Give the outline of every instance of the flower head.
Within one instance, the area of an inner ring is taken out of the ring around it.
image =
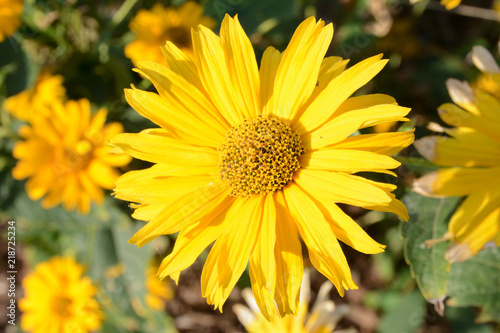
[[[140,60],[152,60],[163,64],[167,64],[160,48],[168,41],[173,43],[182,50],[188,54],[192,54],[191,28],[201,24],[213,29],[215,25],[215,20],[207,16],[203,16],[203,7],[193,1],[187,1],[182,6],[177,9],[173,8],[166,8],[162,5],[158,3],[153,6],[151,10],[140,9],[136,16],[132,20],[130,24],[130,30],[136,34],[136,39],[130,43],[125,48],[125,54],[135,64]]]
[[[177,282],[180,272],[192,264],[203,250],[215,241],[203,269],[201,280],[203,297],[220,309],[248,264],[253,291],[259,307],[268,320],[273,316],[276,301],[280,315],[297,313],[303,270],[301,236],[308,250],[312,264],[332,281],[342,296],[345,289],[357,288],[338,240],[364,253],[380,253],[385,247],[376,242],[336,204],[343,203],[393,212],[407,219],[406,208],[393,196],[394,185],[372,181],[354,174],[361,171],[392,173],[389,169],[397,167],[400,163],[389,157],[413,142],[413,132],[367,134],[349,137],[358,129],[396,120],[403,120],[410,109],[398,106],[393,97],[377,94],[350,98],[351,94],[365,84],[383,68],[387,61],[376,55],[344,71],[348,62],[336,57],[324,57],[333,36],[333,27],[311,17],[300,25],[284,53],[270,47],[265,51],[259,71],[252,46],[237,19],[225,16],[219,37],[201,24],[193,33],[194,54],[192,59],[168,41],[164,51],[169,67],[150,61],[139,62],[137,71],[152,81],[159,94],[133,89],[125,90],[126,99],[139,113],[155,122],[160,128],[146,130],[138,134],[121,134],[112,139],[113,143],[132,156],[154,163],[151,168],[127,173],[117,180],[115,197],[135,203],[133,217],[150,222],[129,241],[140,246],[161,235],[179,232],[173,251],[163,261],[158,272],[161,278],[172,276]]]
[[[14,157],[19,160],[13,171],[13,177],[18,180],[29,178],[26,184],[26,189],[31,199],[37,200],[43,197],[42,206],[46,209],[62,203],[66,210],[78,209],[80,213],[88,213],[91,201],[101,203],[104,197],[103,188],[111,189],[120,173],[112,167],[123,166],[129,163],[130,157],[124,154],[111,154],[107,145],[108,138],[123,131],[122,125],[118,123],[105,124],[107,111],[102,108],[92,116],[89,100],[83,99],[78,101],[69,101],[64,104],[60,103],[51,104],[50,115],[41,115],[32,120],[30,125],[20,127],[19,134],[26,140],[16,143],[13,152]]]
[[[97,291],[90,278],[82,276],[84,267],[71,258],[54,257],[48,261],[38,264],[33,272],[24,278],[22,284],[26,295],[19,301],[19,307],[22,312],[21,323],[23,330],[32,333],[38,333],[55,332],[59,333],[68,332],[90,332],[99,328],[103,317],[99,304],[94,298]]]
[[[428,136],[416,141],[415,146],[424,157],[443,168],[422,177],[415,184],[415,190],[421,194],[433,196],[468,196],[458,208],[450,219],[448,231],[442,240],[452,239],[452,244],[446,252],[446,258],[452,262],[464,261],[472,257],[489,242],[500,243],[500,169],[500,99],[479,89],[472,89],[468,83],[449,78],[446,84],[454,104],[448,103],[439,106],[438,113],[441,119],[454,128],[439,128],[445,135]]]
[[[0,25],[0,43],[7,37],[13,35],[16,30],[21,26],[21,22],[20,17],[23,11],[23,0],[0,0],[0,22],[2,22]]]
[[[62,84],[63,80],[63,77],[59,75],[52,75],[47,72],[44,72],[38,77],[34,86],[16,95],[7,98],[4,104],[5,109],[14,116],[22,120],[29,120],[40,114],[46,115],[50,114],[51,105],[62,102],[66,99],[65,90]]]
[[[245,300],[249,306],[249,308],[239,304],[234,305],[233,309],[239,320],[249,333],[286,333],[290,332],[305,333],[328,333],[332,332],[339,321],[349,310],[348,305],[343,305],[336,307],[333,301],[328,299],[328,295],[333,286],[328,280],[321,286],[310,313],[308,313],[308,305],[310,301],[310,284],[309,275],[306,270],[305,272],[301,287],[299,308],[297,316],[289,315],[282,317],[276,316],[270,321],[266,320],[261,313],[257,305],[255,298],[252,293],[251,289],[244,289],[242,293]],[[357,331],[353,330],[349,330],[335,331],[346,333],[348,332],[353,333]]]

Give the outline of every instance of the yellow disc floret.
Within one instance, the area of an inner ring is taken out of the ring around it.
[[[263,194],[279,190],[286,186],[292,178],[294,172],[300,168],[299,157],[305,150],[302,146],[299,134],[291,129],[289,125],[276,118],[259,116],[254,119],[245,119],[243,123],[233,127],[229,130],[223,143],[219,148],[219,168],[221,178],[226,181],[231,189],[231,195],[247,197],[256,194]]]

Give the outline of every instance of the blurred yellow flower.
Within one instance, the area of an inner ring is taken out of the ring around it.
[[[47,209],[61,203],[68,210],[78,209],[80,213],[88,213],[90,209],[90,201],[101,203],[105,195],[102,188],[112,189],[119,174],[113,167],[124,166],[130,162],[130,157],[124,154],[113,154],[108,152],[109,148],[107,144],[108,138],[124,130],[120,123],[105,124],[107,112],[103,107],[92,116],[89,100],[83,99],[78,101],[69,101],[64,104],[60,103],[52,103],[50,115],[45,116],[41,115],[32,120],[31,124],[20,127],[19,134],[26,140],[15,143],[13,156],[19,160],[13,171],[13,177],[18,180],[30,178],[26,183],[26,189],[29,196],[32,200],[37,200],[43,197],[42,206]]]
[[[132,156],[155,164],[150,169],[126,173],[117,180],[115,194],[117,198],[133,202],[134,218],[150,222],[134,235],[130,242],[142,246],[160,235],[180,232],[172,253],[163,260],[159,272],[161,279],[170,276],[177,282],[181,271],[189,267],[206,247],[215,241],[206,261],[201,277],[202,293],[209,303],[220,309],[248,264],[253,291],[260,309],[268,320],[274,316],[276,299],[280,315],[297,313],[303,269],[300,235],[308,249],[311,263],[332,281],[341,295],[348,289],[357,288],[338,240],[364,253],[380,253],[386,247],[376,242],[355,222],[338,207],[336,203],[350,204],[377,210],[393,212],[407,219],[406,207],[391,193],[397,186],[369,180],[353,174],[362,171],[389,173],[400,164],[390,156],[413,142],[413,132],[367,134],[350,137],[358,129],[393,121],[405,121],[409,108],[399,107],[392,97],[378,94],[348,98],[371,79],[388,63],[379,54],[344,70],[348,62],[337,57],[324,57],[333,36],[333,27],[311,17],[299,26],[283,54],[271,46],[265,51],[259,71],[253,48],[237,18],[225,16],[219,37],[202,25],[193,31],[194,61],[169,41],[163,49],[170,68],[151,61],[138,62],[138,72],[152,81],[159,94],[133,88],[125,91],[126,99],[134,109],[160,126],[137,134],[121,134],[112,139],[113,143]]]
[[[5,38],[11,36],[21,25],[21,21],[20,17],[23,11],[23,0],[0,0],[0,42],[4,41]]]
[[[299,308],[297,316],[287,315],[283,317],[275,316],[272,321],[267,321],[260,312],[253,295],[251,289],[244,289],[242,292],[243,297],[249,306],[249,308],[239,304],[233,305],[233,310],[242,324],[249,333],[329,333],[333,331],[342,317],[348,313],[349,309],[348,305],[343,305],[336,307],[333,301],[328,299],[328,295],[333,286],[328,280],[321,286],[313,306],[310,313],[308,313],[308,305],[310,301],[310,286],[309,275],[307,272],[304,276],[301,287]],[[355,333],[356,329],[347,329],[345,330],[337,330],[336,333]]]
[[[472,59],[477,68],[481,71],[481,74],[473,84],[473,87],[483,90],[495,96],[500,101],[500,66],[496,62],[492,54],[485,48],[481,46],[474,46],[472,53]],[[498,47],[500,52],[500,41]]]
[[[454,104],[448,103],[442,105],[438,110],[441,119],[454,128],[441,128],[435,125],[435,129],[442,131],[447,135],[428,136],[416,141],[415,146],[422,155],[434,163],[444,167],[417,180],[414,189],[421,194],[433,196],[468,196],[450,219],[448,233],[440,240],[435,240],[430,243],[451,239],[452,243],[446,253],[446,258],[453,263],[469,259],[489,243],[496,247],[500,242],[500,104],[500,99],[481,90],[471,88],[467,82],[449,79],[446,84]]]
[[[103,317],[99,304],[94,298],[97,291],[90,278],[82,276],[84,267],[71,258],[54,257],[48,261],[38,264],[32,273],[28,274],[23,280],[22,285],[26,296],[19,301],[19,308],[22,312],[21,321],[22,330],[32,333],[43,333],[88,332],[96,330],[100,327]]]
[[[125,55],[133,61],[134,65],[141,60],[150,60],[167,65],[160,47],[165,45],[166,41],[170,41],[187,54],[192,54],[191,29],[201,24],[211,29],[215,27],[216,21],[207,16],[203,16],[203,7],[195,2],[188,1],[177,9],[171,7],[167,8],[163,7],[160,3],[155,4],[150,11],[142,8],[131,21],[129,28],[135,33],[136,39],[130,43],[125,48]]]
[[[147,288],[146,302],[149,307],[155,310],[163,310],[166,302],[174,297],[174,292],[172,286],[170,285],[170,281],[160,280],[156,273],[156,267],[149,267],[146,272],[146,290]]]
[[[451,10],[455,8],[460,5],[461,1],[462,0],[441,0],[440,3],[443,6],[448,10]],[[423,1],[421,0],[410,0],[410,3],[414,4],[415,3]],[[427,0],[426,4],[428,2]]]
[[[28,120],[40,114],[48,115],[52,104],[64,101],[66,99],[65,90],[62,84],[63,80],[63,77],[59,75],[52,75],[47,72],[43,72],[38,78],[34,86],[16,95],[10,97],[5,100],[4,105],[5,110],[21,120]]]

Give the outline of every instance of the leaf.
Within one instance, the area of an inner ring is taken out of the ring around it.
[[[476,320],[477,322],[500,321],[500,252],[499,247],[482,250],[476,256],[466,261],[452,264],[448,282],[448,294],[450,298],[445,304],[455,306],[478,306],[482,308],[479,316]]]
[[[445,259],[444,254],[448,246],[448,242],[441,242],[429,248],[424,241],[441,238],[446,232],[449,219],[451,215],[454,211],[460,198],[455,198],[437,199],[425,197],[411,191],[405,198],[404,202],[408,210],[410,218],[409,223],[402,223],[402,234],[405,239],[404,244],[405,258],[410,267],[412,272],[423,295],[430,303],[437,304],[442,303],[446,295],[447,288],[448,274],[450,267],[449,262]]]
[[[382,316],[378,326],[378,332],[382,333],[403,332],[415,332],[425,322],[426,312],[427,311],[425,302],[419,292],[415,290],[409,294],[401,297],[397,300],[391,309],[390,309]]]

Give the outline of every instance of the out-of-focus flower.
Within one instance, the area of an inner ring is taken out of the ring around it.
[[[203,7],[195,2],[188,1],[177,9],[171,7],[167,8],[158,3],[153,6],[151,10],[141,9],[133,19],[130,24],[130,30],[136,34],[136,39],[130,43],[125,48],[125,55],[132,60],[134,64],[141,60],[151,60],[159,63],[166,64],[166,62],[160,47],[165,45],[168,40],[173,43],[187,54],[192,54],[192,50],[191,29],[201,24],[211,29],[215,27],[216,21],[207,16],[203,16]]]
[[[62,102],[66,99],[65,90],[62,84],[63,80],[63,77],[59,75],[52,75],[47,72],[44,72],[38,77],[34,86],[16,95],[10,97],[5,100],[4,105],[5,110],[21,120],[28,120],[39,115],[49,115],[50,111],[51,105]]]
[[[107,112],[103,107],[92,116],[89,100],[83,99],[78,101],[69,101],[64,104],[60,103],[55,103],[51,105],[50,115],[41,115],[31,120],[31,124],[20,127],[19,134],[26,140],[15,143],[13,156],[19,160],[12,172],[14,178],[19,180],[29,178],[26,184],[27,193],[32,200],[37,200],[43,197],[42,206],[47,209],[61,203],[68,210],[76,209],[82,213],[88,213],[91,201],[101,203],[104,197],[104,192],[102,188],[112,189],[120,173],[112,167],[124,166],[130,162],[130,157],[124,154],[113,154],[108,152],[109,148],[107,144],[108,138],[122,132],[124,127],[119,123],[112,123],[105,125]]]
[[[161,235],[179,232],[173,251],[162,262],[159,271],[160,278],[170,276],[178,282],[180,272],[190,266],[207,246],[215,241],[204,266],[201,279],[202,295],[220,310],[248,263],[252,288],[259,307],[268,320],[275,314],[275,298],[280,315],[297,314],[303,263],[300,235],[308,249],[312,264],[332,281],[341,295],[348,289],[357,288],[338,240],[364,253],[380,253],[386,247],[376,242],[351,218],[340,209],[337,203],[344,203],[376,210],[393,212],[407,220],[406,207],[392,195],[395,185],[372,181],[354,174],[361,171],[395,174],[389,170],[401,164],[389,157],[413,142],[413,132],[385,133],[349,136],[359,129],[386,122],[407,120],[408,108],[400,107],[391,96],[376,94],[349,98],[353,93],[372,79],[386,64],[381,55],[371,57],[345,70],[347,62],[337,57],[324,58],[333,36],[333,27],[311,17],[299,26],[283,54],[272,47],[265,50],[259,71],[252,46],[237,18],[225,16],[219,37],[203,25],[193,31],[194,61],[170,42],[163,48],[170,68],[150,61],[139,62],[137,71],[152,81],[159,94],[133,88],[125,91],[126,99],[134,109],[160,126],[137,134],[119,134],[111,141],[129,155],[156,164],[149,169],[127,173],[118,179],[115,194],[117,198],[133,202],[134,218],[150,222],[134,235],[130,242],[141,246]]]
[[[21,323],[22,330],[32,333],[43,333],[88,332],[96,330],[100,327],[103,317],[99,304],[94,298],[97,291],[90,278],[83,276],[83,266],[71,258],[54,257],[48,261],[38,264],[32,273],[25,277],[22,283],[25,295],[19,302],[19,307],[22,312]]]
[[[161,310],[165,307],[165,302],[173,298],[175,294],[169,280],[161,280],[156,273],[157,269],[154,267],[149,267],[146,272],[146,290],[147,288],[146,302],[149,307],[156,310]]]
[[[444,5],[446,9],[449,10],[453,9],[460,5],[461,1],[462,0],[441,0],[440,3],[443,7]],[[423,0],[410,0],[411,1],[409,2],[413,4],[421,1]]]
[[[310,287],[309,274],[305,272],[301,287],[299,308],[297,316],[289,315],[282,317],[276,316],[270,321],[266,320],[261,313],[258,307],[254,296],[249,288],[243,290],[242,294],[249,307],[249,308],[239,304],[233,305],[233,310],[242,324],[249,333],[288,333],[292,332],[299,333],[329,333],[333,331],[340,320],[349,310],[348,305],[343,305],[336,307],[333,301],[328,299],[328,295],[333,286],[328,280],[321,286],[313,306],[310,313],[308,313],[308,305],[310,301]],[[337,330],[336,333],[355,333],[356,329],[347,329],[345,330]]]
[[[472,53],[472,59],[475,65],[482,73],[473,84],[472,86],[479,89],[483,90],[495,96],[500,101],[500,68],[493,56],[487,49],[481,46],[474,46]],[[500,51],[500,41],[498,45]]]
[[[0,0],[0,42],[2,42],[5,38],[10,36],[16,32],[21,25],[21,21],[20,17],[23,11],[23,0]]]
[[[472,89],[467,82],[450,79],[447,82],[447,87],[454,104],[448,103],[441,105],[438,112],[442,120],[454,128],[441,128],[433,126],[446,134],[425,137],[415,142],[415,146],[422,155],[436,164],[445,167],[422,177],[415,184],[415,190],[425,195],[438,196],[468,196],[450,219],[448,230],[442,240],[452,239],[452,244],[446,252],[446,258],[453,263],[469,259],[488,244],[500,245],[500,124],[500,99],[479,89]],[[477,57],[477,48],[474,53]]]

